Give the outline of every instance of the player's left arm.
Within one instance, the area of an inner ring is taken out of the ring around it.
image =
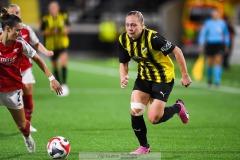
[[[35,54],[32,58],[33,60],[45,74],[48,78],[49,78],[51,91],[53,91],[53,89],[56,91],[57,95],[61,95],[62,93],[62,89],[60,84],[54,77],[45,63],[41,57],[37,54]]]
[[[182,75],[181,82],[183,86],[188,87],[191,83],[192,82],[190,76],[189,76],[186,64],[186,62],[181,49],[179,47],[175,46],[174,50],[171,52],[174,54],[180,69]]]
[[[182,52],[180,48],[173,44],[169,41],[164,38],[164,37],[157,33],[154,33],[151,38],[151,42],[153,49],[161,51],[166,57],[169,53],[173,53],[174,54],[178,64],[180,68],[181,73],[182,75],[181,82],[183,86],[188,87],[190,85],[191,81],[191,79],[188,73],[188,71],[186,65],[185,59]]]

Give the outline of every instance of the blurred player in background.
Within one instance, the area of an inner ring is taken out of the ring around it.
[[[229,34],[227,26],[224,20],[220,18],[220,14],[218,10],[214,9],[211,14],[212,18],[205,21],[204,25],[201,29],[199,36],[199,43],[201,52],[204,52],[206,56],[207,70],[206,68],[207,76],[207,82],[209,86],[213,83],[215,84],[216,87],[218,87],[220,83],[222,72],[222,57],[224,53],[224,52],[228,52],[230,43]],[[213,81],[213,76],[214,78],[214,83]]]
[[[230,38],[230,42],[228,51],[226,52],[225,53],[223,57],[223,65],[224,69],[228,69],[230,68],[229,59],[232,53],[233,44],[236,33],[235,29],[233,25],[230,17],[226,15],[225,14],[224,19],[227,25],[229,33]]]
[[[45,42],[46,48],[54,51],[54,55],[55,56],[51,57],[55,78],[60,81],[63,89],[63,95],[61,96],[66,96],[69,94],[69,90],[67,84],[67,64],[68,58],[67,49],[69,45],[69,40],[68,35],[70,31],[70,25],[68,19],[68,17],[66,13],[61,13],[59,4],[55,1],[51,1],[48,7],[49,14],[43,16],[41,29],[42,33],[45,37]],[[61,65],[62,77],[61,79],[59,78],[58,65],[58,59],[60,59]]]
[[[32,115],[34,107],[33,98],[33,84],[35,83],[35,79],[33,74],[32,71],[32,67],[31,60],[27,57],[25,56],[24,55],[21,63],[20,66],[22,78],[24,84],[23,93],[23,98],[25,114],[26,119],[30,122],[31,122]],[[21,30],[21,36],[24,40],[30,44],[36,49],[42,53],[47,56],[51,56],[53,55],[53,51],[50,51],[45,48],[40,42],[35,33],[31,27],[24,24]],[[17,16],[20,18],[21,18],[21,13],[20,8],[19,6],[15,4],[11,4],[8,8],[8,12]],[[30,131],[32,132],[36,132],[38,130],[31,125],[30,127]]]
[[[147,130],[143,116],[146,109],[146,106],[149,102],[148,115],[149,121],[153,124],[158,124],[166,121],[173,117],[177,113],[180,117],[183,123],[188,123],[188,113],[182,100],[178,99],[173,106],[165,107],[169,96],[173,87],[175,75],[174,70],[174,66],[168,54],[173,53],[179,66],[182,75],[181,82],[183,86],[188,87],[191,82],[187,69],[185,59],[180,48],[179,48],[163,37],[155,31],[148,29],[144,26],[144,22],[143,15],[138,11],[132,11],[127,14],[125,28],[126,26],[126,32],[119,36],[119,50],[120,72],[121,83],[120,84],[121,88],[125,88],[129,82],[128,71],[128,64],[132,57],[138,64],[138,75],[134,85],[131,97],[131,115],[132,127],[141,146],[135,151],[129,154],[146,154],[150,153],[150,146],[147,140]]]
[[[17,16],[13,14],[9,14],[7,9],[3,7],[0,17],[1,24],[2,28],[2,32],[0,34],[0,87],[0,105],[6,105],[20,131],[22,132],[27,149],[31,153],[35,151],[35,143],[33,139],[30,134],[30,123],[27,119],[26,121],[23,105],[21,90],[24,86],[22,79],[20,68],[20,64],[23,58],[23,55],[33,59],[33,60],[45,74],[49,78],[51,90],[55,89],[58,96],[62,93],[62,89],[60,84],[54,77],[43,60],[29,44],[20,37],[22,27],[22,23],[21,19]]]

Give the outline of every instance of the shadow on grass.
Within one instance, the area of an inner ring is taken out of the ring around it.
[[[14,153],[6,152],[8,153],[4,153],[4,155],[1,155],[0,160],[49,160],[50,158],[50,157],[48,158],[44,158],[47,157],[46,153],[35,153],[31,154],[26,152],[22,153],[18,153],[12,154]]]
[[[10,137],[15,136],[20,134],[20,132],[8,133],[1,133],[0,131],[0,135],[1,139],[3,137]]]
[[[25,154],[12,154],[12,155],[9,153],[10,154],[0,158],[0,160],[5,160],[8,159],[6,160],[13,159],[20,159],[18,158],[22,156]]]

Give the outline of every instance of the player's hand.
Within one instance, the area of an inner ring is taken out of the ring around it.
[[[127,75],[122,77],[121,78],[121,85],[120,83],[121,88],[125,88],[129,82],[129,76]]]
[[[56,35],[58,32],[58,28],[54,28],[54,30],[53,28],[51,33],[54,35]]]
[[[62,88],[59,82],[55,79],[51,81],[50,82],[50,86],[52,93],[54,89],[55,90],[58,96],[59,95],[63,94]]]
[[[186,87],[188,87],[191,83],[192,81],[189,75],[188,74],[186,75],[182,75],[181,84]]]
[[[53,56],[54,54],[54,52],[49,50],[48,50],[46,55],[49,57]]]

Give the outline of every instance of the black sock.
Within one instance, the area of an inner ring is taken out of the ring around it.
[[[144,119],[143,120],[143,115],[141,116],[132,116],[131,114],[132,126],[132,127],[137,138],[141,146],[145,147],[149,147],[147,140],[147,130]]]
[[[60,83],[59,74],[57,70],[55,71],[54,72],[54,76],[56,80]]]
[[[163,116],[161,118],[158,123],[165,122],[171,118],[172,118],[174,114],[179,112],[180,110],[180,105],[178,104],[174,104],[174,105],[169,107],[165,107]]]
[[[62,67],[62,83],[65,84],[66,84],[67,70],[67,68],[66,67]]]

